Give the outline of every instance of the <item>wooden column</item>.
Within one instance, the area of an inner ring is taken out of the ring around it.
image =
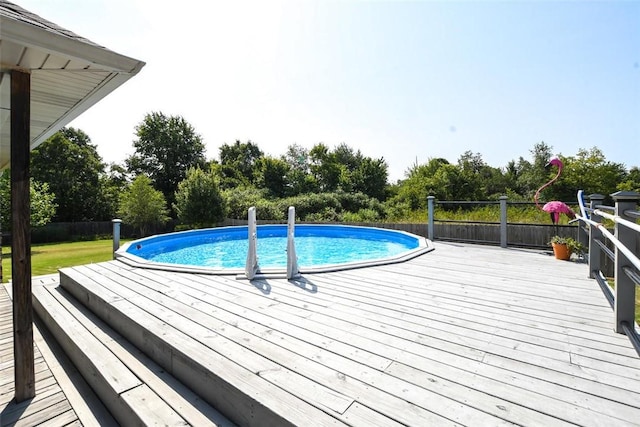
[[[30,175],[29,171],[30,145],[30,74],[14,69],[11,73],[11,185],[12,237],[12,273],[15,386],[15,400],[19,402],[35,397],[35,392],[32,295],[31,282],[30,196]]]

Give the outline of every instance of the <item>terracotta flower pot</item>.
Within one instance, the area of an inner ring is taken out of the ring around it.
[[[552,243],[552,246],[554,254],[556,259],[563,260],[569,260],[571,255],[571,253],[567,245],[568,244],[558,243]]]

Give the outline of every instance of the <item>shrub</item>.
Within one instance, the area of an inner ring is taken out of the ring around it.
[[[341,219],[340,215],[333,209],[329,207],[327,207],[319,212],[315,212],[307,213],[305,217],[301,220],[309,222],[339,222]]]
[[[262,190],[251,187],[246,187],[244,188],[237,188],[225,190],[222,194],[227,207],[227,215],[229,218],[240,219],[247,219],[247,212],[250,207],[255,206],[262,200],[267,200],[267,194],[265,190]]]
[[[288,206],[294,206],[296,210],[296,216],[302,220],[312,220],[306,218],[312,214],[322,214],[321,217],[329,214],[329,212],[339,213],[342,209],[340,203],[333,193],[309,193],[307,194],[301,195],[286,199]],[[313,216],[317,219],[317,215]]]
[[[345,212],[342,217],[342,220],[346,222],[380,222],[380,217],[377,211],[372,209],[362,209],[355,213],[351,212]]]
[[[141,237],[145,236],[149,227],[158,223],[165,224],[169,219],[165,199],[162,193],[152,187],[150,179],[144,175],[138,175],[122,195],[118,213],[125,223],[129,223],[135,227],[139,228]]]
[[[256,215],[258,219],[267,220],[281,221],[285,221],[287,217],[287,207],[283,208],[279,202],[270,200],[262,199],[255,204],[256,210]]]
[[[206,173],[198,168],[192,168],[187,171],[187,175],[185,179],[179,183],[175,196],[176,201],[174,208],[179,218],[183,223],[197,227],[210,226],[214,225],[224,219],[225,211],[225,200],[220,192],[218,179],[212,172]]]

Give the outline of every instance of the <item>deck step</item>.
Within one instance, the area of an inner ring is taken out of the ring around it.
[[[81,374],[120,425],[194,425],[233,426],[231,422],[156,364],[145,356],[134,346],[81,304],[70,294],[57,284],[33,286],[34,310]]]
[[[238,361],[230,359],[206,345],[207,337],[197,338],[197,334],[186,334],[172,324],[171,317],[155,316],[134,303],[137,297],[130,295],[109,278],[85,267],[75,267],[60,270],[60,284],[67,291],[155,362],[235,423],[245,426],[289,426],[306,425],[323,426],[344,424],[341,420],[333,416],[269,381],[267,372],[255,372],[245,367]],[[353,402],[336,394],[334,404],[339,408],[337,413],[343,412]]]

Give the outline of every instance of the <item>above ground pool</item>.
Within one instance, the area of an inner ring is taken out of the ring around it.
[[[339,225],[302,225],[295,225],[295,247],[300,273],[329,271],[404,261],[427,251],[429,247],[425,238],[401,231],[376,228]],[[247,259],[248,243],[248,226],[194,230],[158,235],[133,241],[125,245],[116,252],[118,259],[141,266],[171,270],[227,274],[237,274],[244,271]],[[287,268],[287,225],[258,225],[257,230],[257,255],[261,272],[278,272]]]

